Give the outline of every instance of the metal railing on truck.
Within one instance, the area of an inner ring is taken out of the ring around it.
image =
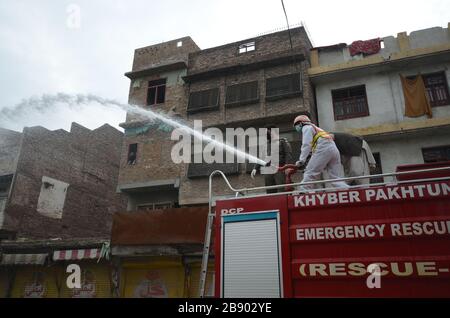
[[[236,189],[232,186],[224,173],[219,170],[215,170],[210,174],[209,179],[208,200],[209,204],[207,222],[206,226],[204,244],[200,276],[199,293],[200,297],[204,298],[207,271],[210,249],[212,227],[214,222],[215,212],[211,211],[213,210],[212,181],[214,176],[219,175],[223,178],[229,189],[233,192],[236,198],[241,195],[246,197],[275,196],[286,194],[291,194],[310,193],[343,190],[367,188],[381,186],[389,186],[410,183],[418,183],[428,181],[436,181],[449,180],[450,176],[444,177],[436,177],[407,180],[397,180],[397,176],[409,175],[414,174],[444,171],[450,171],[450,166],[444,167],[396,172],[371,175],[314,181],[302,183],[303,182],[270,186],[265,186],[249,188]],[[336,188],[334,187],[313,189],[304,191],[295,190],[291,191],[272,193],[259,193],[248,196],[248,193],[264,190],[268,190],[305,185],[317,185],[330,183],[338,181],[350,181],[371,178],[383,178],[386,177],[392,177],[392,181],[369,184],[350,186],[343,188]]]

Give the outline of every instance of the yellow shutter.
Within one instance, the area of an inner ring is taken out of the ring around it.
[[[50,267],[36,266],[18,266],[16,269],[16,273],[12,293],[12,298],[58,298],[58,290],[57,283],[60,276],[59,268],[55,266]]]
[[[77,263],[80,267],[81,271],[81,282],[82,286],[81,289],[69,289],[66,283],[69,273],[65,273],[66,265],[64,265],[64,274],[62,282],[61,293],[61,297],[66,298],[107,298],[112,297],[111,290],[111,270],[108,264],[104,263],[97,264],[96,262],[88,261],[82,261]]]
[[[140,261],[124,262],[122,266],[122,276],[121,280],[122,288],[122,297],[133,298],[177,298],[185,296],[185,273],[181,258],[159,257],[155,258],[149,258]]]

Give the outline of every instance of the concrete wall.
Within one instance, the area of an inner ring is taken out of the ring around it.
[[[333,131],[339,131],[357,128],[363,128],[390,123],[399,123],[404,121],[413,122],[424,120],[426,116],[416,118],[404,117],[405,105],[402,85],[400,79],[400,74],[406,76],[431,73],[441,71],[445,71],[448,83],[450,83],[450,63],[444,64],[426,65],[419,67],[405,69],[399,72],[380,73],[375,75],[365,76],[320,84],[316,85],[316,95],[317,99],[319,123],[325,129]],[[332,90],[354,86],[365,85],[367,96],[370,116],[335,121],[332,100]],[[433,118],[450,117],[450,104],[449,106],[433,107]]]
[[[394,172],[399,165],[412,164],[420,164],[424,163],[422,149],[432,147],[445,145],[450,147],[450,134],[447,130],[446,132],[438,134],[435,133],[409,136],[394,136],[380,140],[373,141],[369,141],[370,146],[373,153],[380,153],[380,156],[383,172]]]
[[[115,192],[116,190],[122,140],[122,133],[109,125],[105,125],[92,131],[74,123],[70,133],[63,130],[50,131],[41,127],[24,128],[23,139],[17,166],[16,177],[9,202],[5,211],[4,229],[16,231],[18,237],[35,238],[51,238],[108,237],[112,220],[112,213],[126,208],[123,198]],[[42,194],[43,181],[53,179],[68,185],[62,211],[58,211],[62,204],[61,193],[57,194],[58,200],[51,200],[52,204],[48,205],[49,194]]]
[[[412,32],[409,36],[410,45],[412,49],[429,47],[446,43],[450,43],[450,32],[448,28],[434,27],[435,28],[430,28],[422,30]]]
[[[449,28],[435,27],[411,32],[409,36],[403,33],[398,34],[397,37],[392,36],[382,37],[381,39],[384,44],[384,48],[381,49],[379,53],[370,55],[370,58],[381,56],[387,59],[391,54],[400,52],[402,48],[400,47],[404,42],[408,49],[415,49],[426,48],[450,43],[450,33]],[[320,66],[328,66],[348,62],[350,61],[363,59],[364,57],[360,55],[350,56],[349,47],[345,47],[335,46],[335,48],[331,47],[325,48],[319,48],[319,62]]]

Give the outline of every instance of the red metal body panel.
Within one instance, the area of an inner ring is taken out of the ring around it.
[[[438,178],[445,177],[449,175],[449,170],[444,170],[443,171],[427,172],[421,173],[417,173],[402,175],[400,175],[396,178],[400,181],[430,178]],[[446,167],[450,166],[450,162],[438,162],[434,163],[420,164],[406,165],[398,166],[395,172],[402,172],[418,170],[430,169],[437,168]]]
[[[284,297],[450,297],[450,180],[419,183],[323,193],[275,196],[217,201],[216,217],[216,295],[220,296],[221,282],[220,275],[221,213],[244,213],[275,210],[280,211]],[[381,270],[381,288],[368,288],[366,281],[370,274],[366,271],[370,264],[377,264]]]

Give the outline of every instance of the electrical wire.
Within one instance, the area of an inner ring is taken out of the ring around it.
[[[287,25],[287,27],[290,43],[291,49],[293,52],[293,46],[291,34],[289,25],[288,18],[285,7],[284,2],[285,1],[281,0],[281,2],[284,13]]]

